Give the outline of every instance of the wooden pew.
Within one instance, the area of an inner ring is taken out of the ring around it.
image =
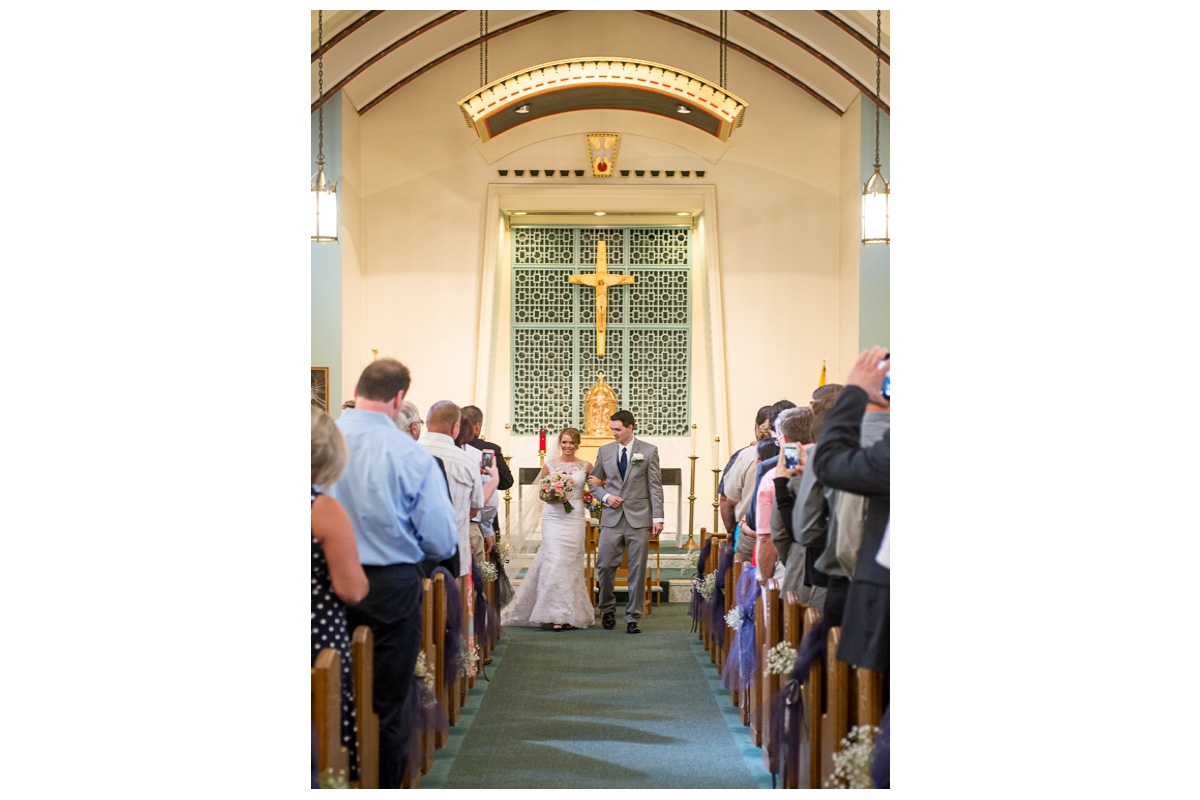
[[[759,699],[760,715],[759,733],[763,749],[764,763],[769,764],[768,757],[775,744],[770,738],[770,730],[771,700],[778,691],[781,684],[780,676],[776,674],[769,674],[767,669],[768,653],[783,640],[783,619],[782,600],[779,580],[772,578],[765,585],[758,604],[762,609],[763,622],[762,643],[758,651],[760,659],[759,672],[760,688],[761,694]]]
[[[706,573],[714,573],[718,567],[720,555],[720,547],[725,538],[724,534],[714,533],[710,535],[712,544],[706,569]],[[710,663],[717,663],[717,647],[715,633],[711,613],[705,619],[707,634],[707,647],[710,657]]]
[[[743,556],[735,552],[730,579],[734,588],[730,595],[729,608],[732,609],[736,604],[736,588],[739,582],[744,566]],[[744,710],[742,693],[736,689],[730,689],[730,698],[733,705],[741,710],[741,721],[744,726],[749,723],[745,715]],[[734,632],[727,627],[727,634],[726,657],[728,658],[731,648],[731,642]]]
[[[820,744],[821,760],[820,781],[822,785],[833,776],[833,754],[839,749],[842,739],[847,735],[850,724],[851,670],[848,664],[838,661],[836,657],[840,638],[840,628],[829,629],[825,662],[825,703],[820,726]]]
[[[707,623],[702,617],[697,623],[698,640],[705,644],[707,650]],[[701,527],[699,533],[699,542],[702,549],[705,542],[709,537],[709,534],[704,527]],[[697,573],[699,578],[703,578],[705,571],[705,564],[708,562],[698,562],[697,567]]]
[[[727,617],[729,612],[734,606],[734,601],[736,593],[736,582],[735,577],[738,573],[731,564],[726,580],[722,616]],[[733,634],[726,623],[722,622],[725,628],[723,642],[716,655],[716,663],[718,674],[723,675],[730,648],[730,644]]]
[[[462,626],[462,633],[463,639],[467,644],[469,650],[476,644],[474,630],[474,611],[475,599],[471,580],[469,576],[460,576],[458,580],[460,595],[460,606],[463,615]],[[460,708],[466,705],[469,690],[475,686],[475,675],[462,676],[459,701]]]
[[[792,590],[783,594],[782,608],[783,620],[783,632],[782,641],[787,642],[789,646],[798,651],[803,636],[802,621],[805,607],[800,604],[797,593]],[[782,769],[780,777],[782,788],[791,789],[800,788],[799,779],[799,736],[793,736],[794,746],[786,750],[782,742],[775,745],[780,749]],[[781,686],[790,680],[790,676],[781,676]]]
[[[800,742],[805,754],[800,757],[801,770],[798,774],[800,788],[821,789],[822,735],[822,716],[825,709],[826,699],[825,662],[819,658],[811,668],[802,693],[804,699],[807,736],[807,741]],[[807,636],[819,623],[821,618],[820,613],[814,608],[806,608],[803,615],[803,636]]]
[[[433,626],[435,657],[434,661],[436,689],[439,701],[449,717],[453,712],[456,716],[456,710],[452,712],[451,692],[447,689],[444,678],[446,670],[454,667],[448,664],[448,657],[445,651],[446,610],[446,584],[444,575],[439,573],[433,578]],[[437,733],[435,740],[436,747],[442,748],[448,740],[448,730]]]
[[[341,659],[336,649],[326,648],[318,654],[315,666],[311,668],[311,707],[312,721],[316,729],[318,741],[318,770],[323,777],[329,769],[336,775],[340,774],[348,780],[349,776],[349,754],[347,748],[341,745]]]
[[[427,669],[434,670],[436,679],[436,667],[438,659],[435,638],[434,612],[435,606],[433,581],[427,578],[422,581],[423,596],[422,615],[422,649],[425,654]],[[434,729],[427,728],[422,731],[421,762],[421,772],[426,775],[431,768],[435,757],[435,749],[441,745],[437,743]]]
[[[379,718],[373,709],[373,633],[367,625],[360,625],[354,630],[351,643],[352,673],[354,687],[360,781],[358,789],[379,789]]]

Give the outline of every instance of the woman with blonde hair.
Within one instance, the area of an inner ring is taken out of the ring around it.
[[[565,492],[565,501],[545,502],[541,509],[542,540],[533,562],[519,585],[513,598],[503,609],[501,620],[503,625],[532,627],[550,623],[556,631],[587,627],[594,623],[594,611],[583,579],[587,514],[582,497],[587,488],[587,478],[592,468],[591,463],[578,458],[575,454],[581,442],[581,432],[573,427],[565,427],[558,437],[561,456],[547,462],[542,471],[543,476],[556,472],[571,478],[574,482]],[[533,520],[522,520],[523,533],[526,538],[537,523]],[[566,511],[566,503],[570,504],[572,510]]]
[[[314,406],[311,410],[311,531],[312,538],[311,660],[314,665],[320,650],[332,647],[339,652],[342,668],[342,742],[350,754],[350,781],[358,780],[358,767],[350,645],[350,635],[347,629],[346,605],[354,605],[366,597],[369,589],[368,580],[359,561],[353,526],[344,508],[333,498],[319,491],[318,487],[329,487],[344,474],[348,458],[347,446],[341,433],[327,413]]]

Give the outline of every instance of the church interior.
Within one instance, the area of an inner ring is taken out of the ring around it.
[[[569,425],[583,430],[585,458],[610,439],[606,413],[597,430],[584,402],[599,388],[638,418],[636,433],[657,448],[664,476],[665,520],[657,564],[675,578],[658,582],[640,637],[631,637],[646,685],[635,690],[643,709],[667,701],[669,713],[614,711],[597,688],[606,677],[588,672],[597,652],[562,645],[604,630],[573,631],[556,640],[524,628],[480,638],[481,670],[457,679],[444,698],[450,726],[418,733],[405,786],[411,788],[819,788],[834,777],[835,757],[855,723],[879,726],[887,690],[869,670],[828,666],[823,686],[841,691],[825,734],[782,739],[771,730],[769,707],[788,677],[774,674],[732,690],[725,686],[732,630],[694,590],[692,576],[728,569],[721,556],[734,537],[718,514],[720,482],[736,454],[757,440],[760,409],[783,400],[807,408],[820,385],[841,383],[865,348],[890,345],[890,240],[884,237],[864,245],[864,187],[877,171],[890,180],[890,11],[608,11],[584,9],[557,11],[311,11],[311,158],[318,211],[311,248],[311,358],[314,394],[335,420],[370,363],[392,357],[411,369],[409,400],[424,414],[438,400],[483,409],[482,438],[501,446],[517,482],[500,503],[499,528],[519,518],[538,468],[557,451],[557,433]],[[763,586],[757,644],[795,646],[815,623],[777,587]],[[546,707],[535,676],[548,669],[589,675],[574,713],[597,729],[588,737],[569,724],[572,711]],[[514,554],[508,572],[518,586],[533,554]],[[620,768],[595,753],[611,744],[622,752]],[[336,744],[321,751],[322,765],[339,763]],[[542,732],[531,738],[520,722],[537,718]],[[661,765],[652,771],[633,767],[644,758]],[[732,586],[720,602],[735,604]]]

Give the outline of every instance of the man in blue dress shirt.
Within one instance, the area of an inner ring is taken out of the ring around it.
[[[395,421],[411,381],[409,370],[396,359],[386,358],[373,361],[363,372],[355,389],[356,406],[345,410],[336,423],[346,439],[350,459],[344,476],[327,491],[345,509],[353,524],[359,557],[371,585],[366,598],[346,611],[350,632],[363,623],[372,629],[374,642],[374,706],[380,718],[380,788],[401,788],[408,734],[401,726],[401,714],[421,644],[422,604],[422,576],[419,565],[425,558],[445,559],[457,550],[456,517],[445,488],[445,482],[432,457],[410,437],[399,431]]]

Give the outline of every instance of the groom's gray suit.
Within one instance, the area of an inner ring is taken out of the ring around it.
[[[599,609],[603,613],[616,611],[613,590],[615,573],[621,562],[622,551],[628,549],[629,593],[625,622],[637,622],[641,616],[650,533],[653,522],[664,520],[664,508],[658,451],[656,447],[634,437],[629,446],[626,471],[623,478],[619,468],[621,444],[615,441],[600,448],[591,475],[607,482],[591,491],[603,506],[597,558],[599,585]],[[611,508],[606,500],[610,494],[622,498],[620,508]],[[641,463],[634,463],[637,454],[642,456]]]

